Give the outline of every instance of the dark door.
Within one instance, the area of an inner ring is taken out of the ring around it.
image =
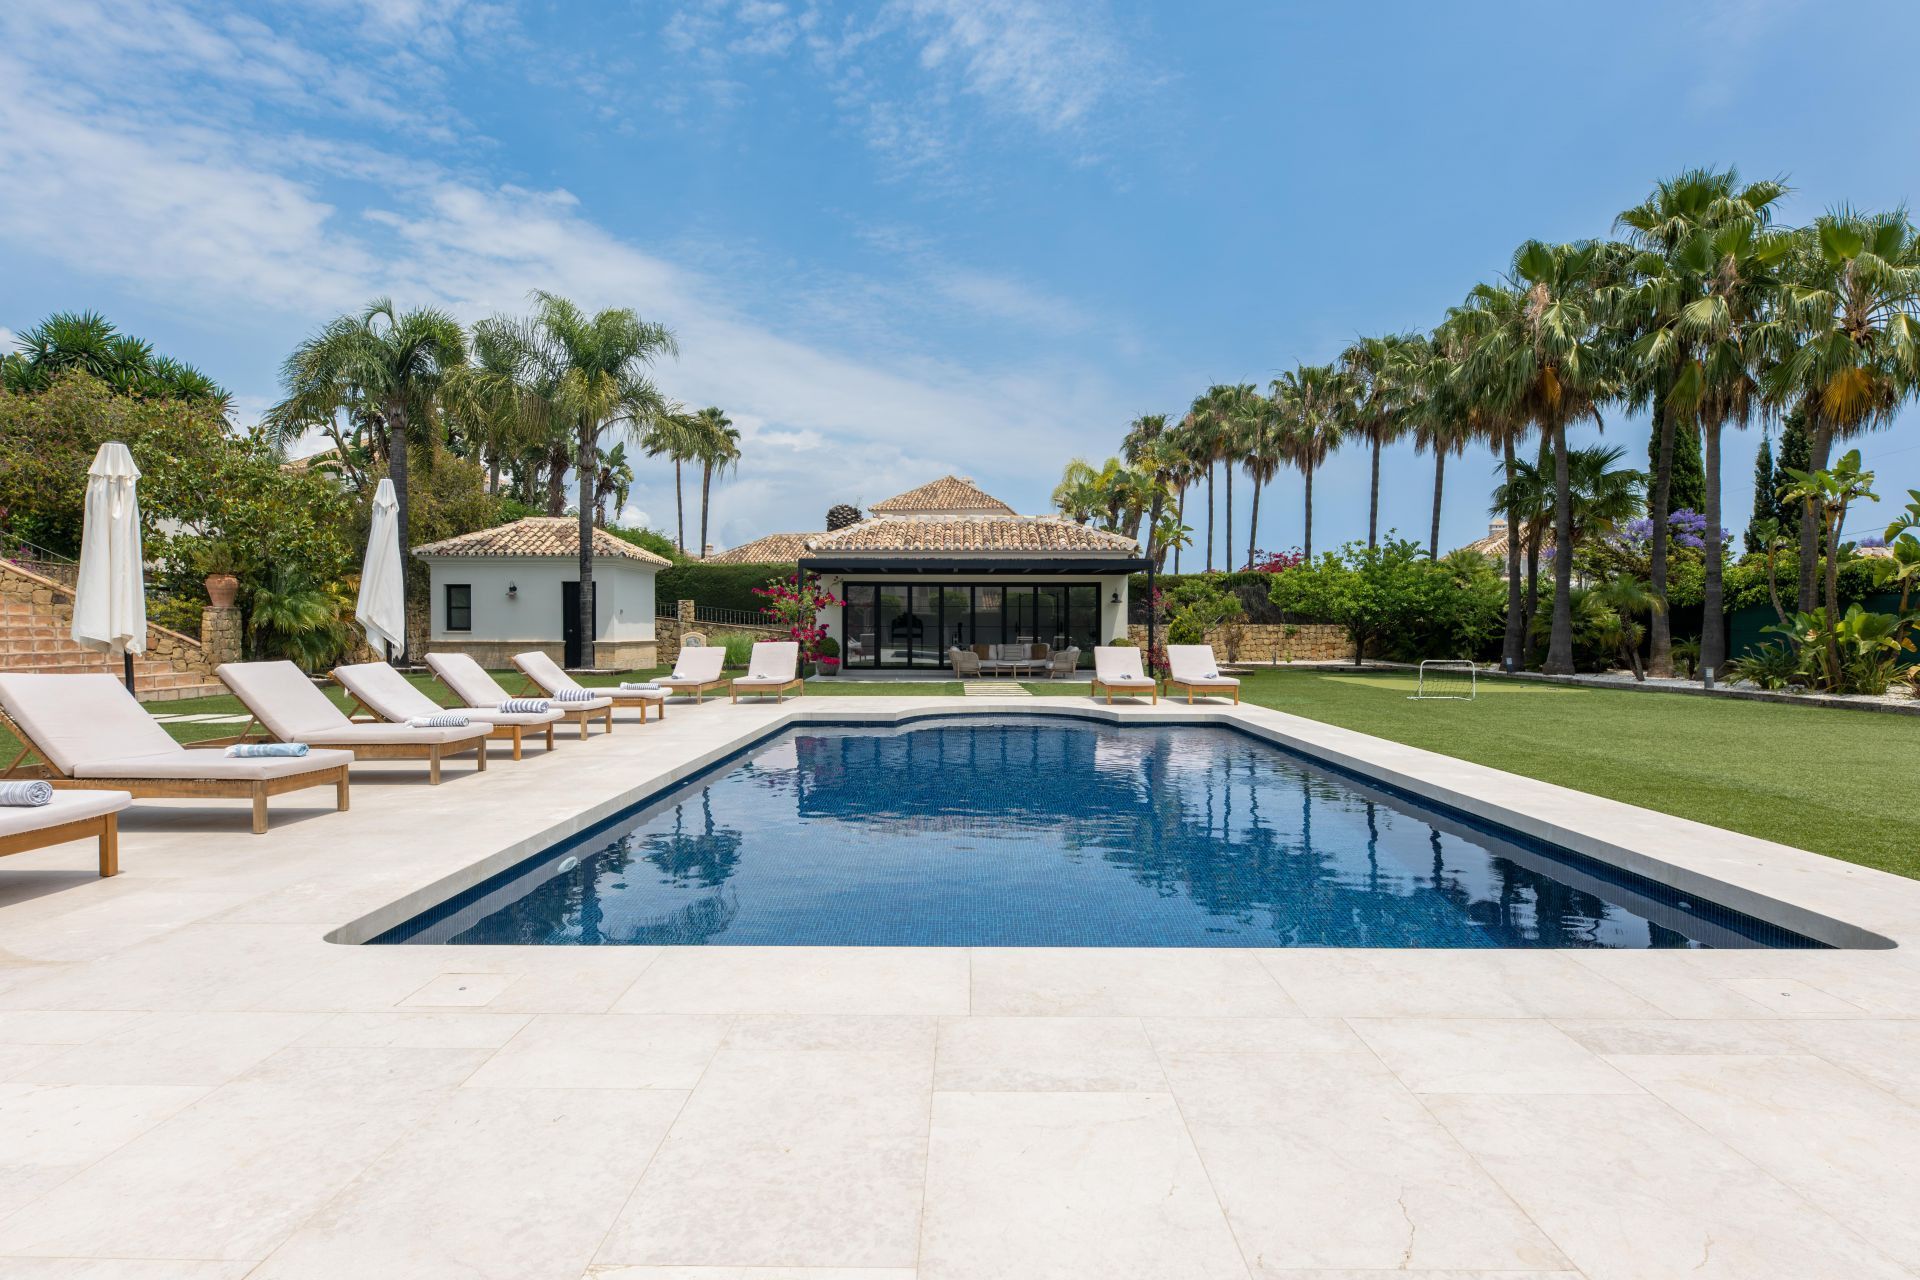
[[[583,660],[584,645],[580,625],[580,583],[576,581],[564,581],[562,585],[562,610],[563,666],[569,669],[578,669],[587,665]]]

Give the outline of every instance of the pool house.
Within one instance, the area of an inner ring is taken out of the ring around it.
[[[966,480],[951,475],[872,506],[866,520],[807,538],[798,566],[846,604],[826,610],[820,621],[841,646],[843,672],[950,669],[950,648],[1045,645],[1050,652],[1078,646],[1083,665],[1091,665],[1092,648],[1126,631],[1128,575],[1147,568],[1136,540],[1051,516],[1023,516]]]

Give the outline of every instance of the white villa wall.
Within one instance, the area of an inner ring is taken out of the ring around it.
[[[515,652],[538,649],[562,659],[562,583],[577,580],[578,568],[572,560],[549,557],[460,557],[422,557],[431,575],[429,640],[436,648],[470,653],[485,663],[499,666]],[[596,558],[593,568],[599,596],[593,666],[621,668],[652,665],[655,636],[656,568],[626,559]],[[463,583],[471,586],[472,630],[450,633],[446,626],[446,585]]]

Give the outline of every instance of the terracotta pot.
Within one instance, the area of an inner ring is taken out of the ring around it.
[[[234,606],[240,584],[236,576],[229,574],[214,574],[206,577],[203,582],[211,604],[214,608],[226,609]]]

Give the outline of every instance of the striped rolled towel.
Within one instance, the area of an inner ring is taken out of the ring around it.
[[[618,686],[622,692],[663,692],[662,687],[653,682],[628,682],[624,681]]]
[[[566,689],[555,691],[551,696],[554,700],[566,703],[580,703],[592,701],[600,695],[589,689]]]
[[[501,713],[514,714],[538,714],[552,710],[549,700],[541,698],[509,698],[502,701],[497,708]]]
[[[309,753],[308,744],[293,742],[236,743],[226,749],[225,755],[234,758],[259,758],[304,757]]]
[[[407,722],[410,727],[421,728],[466,727],[469,723],[468,715],[460,712],[443,712],[430,715],[412,717]]]
[[[0,782],[0,807],[40,807],[49,804],[53,795],[53,788],[49,782],[42,780]]]

